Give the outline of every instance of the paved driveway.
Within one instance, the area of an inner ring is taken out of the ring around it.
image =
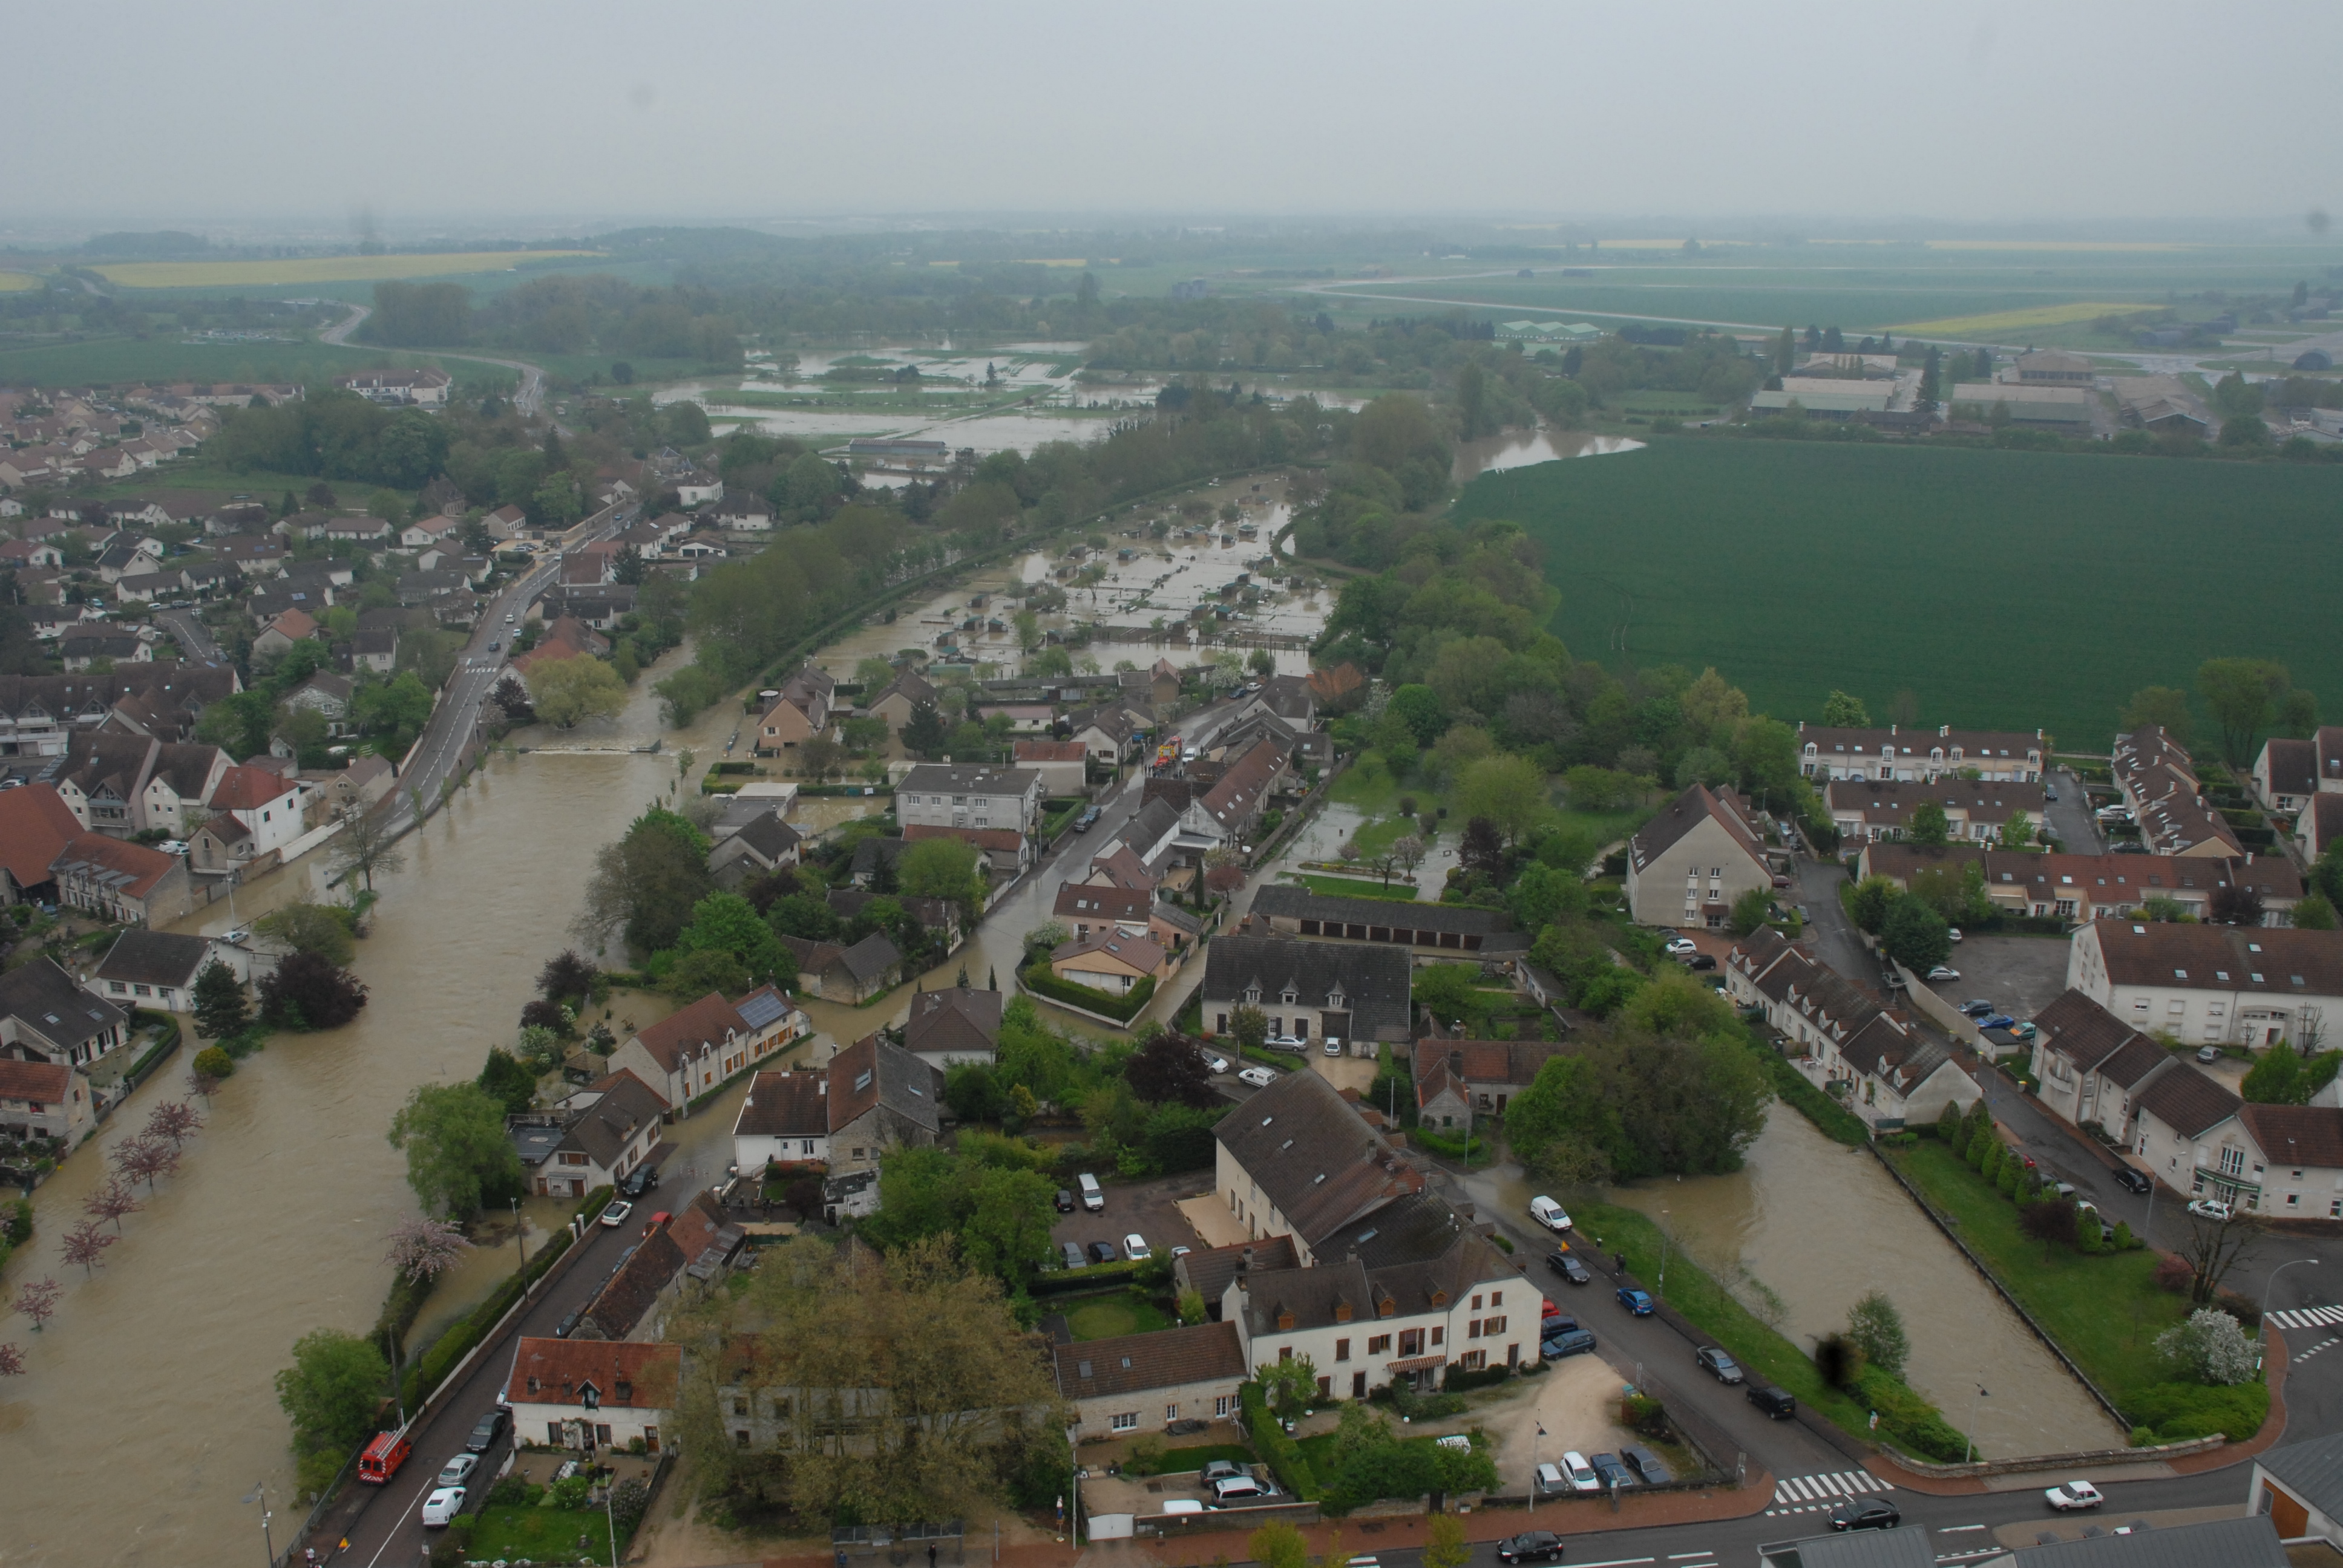
[[[1982,935],[1971,935],[1956,947],[1948,962],[1961,973],[1961,980],[1935,982],[1933,989],[1956,1005],[1972,999],[1989,1000],[2019,1020],[2031,1018],[2066,990],[2069,943],[2058,938]]]
[[[2105,853],[2105,843],[2096,826],[2083,781],[2069,769],[2060,769],[2049,772],[2046,781],[2059,798],[2045,806],[2049,826],[2068,852],[2086,854]]]
[[[1050,1234],[1053,1242],[1110,1242],[1120,1253],[1123,1237],[1137,1231],[1159,1256],[1180,1245],[1201,1249],[1204,1244],[1185,1215],[1176,1206],[1179,1200],[1210,1191],[1213,1179],[1210,1171],[1195,1171],[1132,1184],[1109,1181],[1103,1186],[1105,1211],[1093,1213],[1078,1206],[1072,1213],[1060,1215]]]

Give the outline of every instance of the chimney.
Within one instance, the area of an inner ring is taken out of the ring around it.
[[[1237,1265],[1237,1272],[1241,1275],[1249,1271],[1252,1261],[1254,1250],[1252,1246],[1248,1244],[1242,1247]]]

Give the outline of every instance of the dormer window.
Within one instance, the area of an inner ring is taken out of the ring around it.
[[[1257,983],[1247,987],[1243,994],[1245,1001],[1249,1004],[1258,1004],[1262,999],[1262,991]]]
[[[1295,1327],[1296,1319],[1292,1311],[1282,1306],[1278,1310],[1276,1320],[1278,1329],[1282,1332],[1290,1332]]]
[[[1280,1000],[1282,1004],[1290,1007],[1297,1002],[1299,993],[1290,983],[1281,993]]]
[[[1351,1322],[1353,1314],[1352,1306],[1347,1300],[1337,1300],[1334,1308],[1334,1318],[1337,1322]]]

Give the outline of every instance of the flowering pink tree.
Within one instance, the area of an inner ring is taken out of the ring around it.
[[[179,1163],[179,1153],[176,1148],[166,1141],[141,1135],[119,1142],[108,1151],[119,1175],[132,1181],[145,1181],[152,1194],[158,1178],[175,1172]]]
[[[186,1137],[202,1127],[202,1117],[185,1101],[157,1102],[150,1112],[143,1135],[150,1141],[168,1141],[175,1149],[179,1147]]]
[[[41,1331],[48,1318],[54,1315],[63,1287],[53,1278],[45,1277],[42,1281],[28,1282],[22,1286],[13,1304],[13,1310],[30,1320],[35,1332]]]
[[[87,1273],[102,1261],[103,1251],[118,1241],[118,1236],[103,1232],[95,1220],[85,1220],[66,1232],[63,1240],[64,1257],[67,1262],[83,1266]]]
[[[24,1358],[20,1348],[13,1342],[0,1342],[0,1377],[22,1375],[26,1372]]]
[[[427,1284],[475,1246],[452,1221],[424,1217],[403,1221],[387,1233],[386,1261],[403,1280],[415,1284]],[[400,1335],[395,1324],[387,1337],[392,1363],[393,1383],[404,1423],[403,1383],[399,1372]]]
[[[122,1217],[143,1207],[120,1174],[109,1179],[105,1186],[92,1192],[84,1201],[84,1211],[94,1219],[113,1221],[118,1234]]]
[[[185,1081],[189,1091],[203,1097],[207,1102],[220,1083],[220,1080],[198,1070],[190,1070]]]

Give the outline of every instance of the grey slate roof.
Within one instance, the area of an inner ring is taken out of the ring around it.
[[[1312,1071],[1287,1074],[1221,1119],[1214,1128],[1215,1140],[1256,1184],[1310,1249],[1399,1199],[1421,1191],[1424,1181],[1326,1080]]]
[[[2056,1543],[2020,1549],[2012,1555],[2011,1568],[2285,1568],[2289,1560],[2271,1520],[2265,1516],[2246,1516]],[[1825,1568],[1821,1558],[1808,1557],[1806,1568]],[[1921,1533],[1916,1529],[1893,1533]]]
[[[874,933],[844,950],[840,960],[858,983],[868,985],[901,961],[901,953],[883,933]]]
[[[2284,1485],[2292,1495],[2331,1517],[2343,1517],[2343,1432],[2278,1446],[2258,1456],[2258,1466]]]
[[[1332,943],[1283,937],[1221,936],[1207,946],[1207,970],[1201,992],[1207,1004],[1242,1000],[1249,989],[1260,991],[1263,1007],[1278,1001],[1289,986],[1312,1009],[1329,1006],[1329,998],[1339,990],[1352,1017],[1351,1039],[1404,1040],[1410,1037],[1411,954],[1401,948]]]
[[[1925,1526],[1916,1525],[1884,1531],[1865,1531],[1808,1538],[1760,1549],[1760,1557],[1766,1568],[1935,1568],[1935,1558]]]
[[[737,838],[769,864],[801,841],[802,835],[775,815],[769,814],[759,818],[739,830]]]
[[[187,988],[207,958],[210,944],[206,938],[131,928],[122,932],[94,973],[101,980]]]

